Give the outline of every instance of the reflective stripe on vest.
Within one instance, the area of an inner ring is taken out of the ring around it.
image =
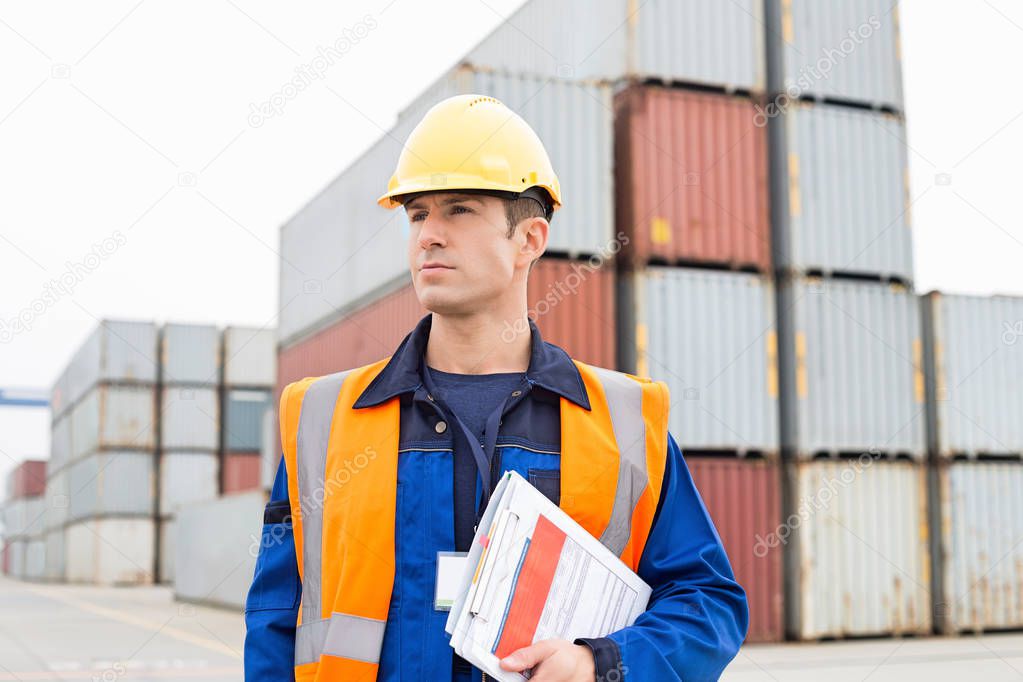
[[[394,524],[400,415],[397,397],[377,406],[353,410],[355,401],[386,364],[389,358],[363,368],[288,384],[282,395],[280,414],[282,440],[288,477],[297,558],[303,587],[296,639],[295,680],[376,679],[394,576]],[[668,391],[665,384],[576,362],[590,401],[589,411],[562,397],[560,401],[561,427],[561,508],[636,571],[659,499],[667,448]],[[324,545],[330,546],[330,556],[323,556]]]

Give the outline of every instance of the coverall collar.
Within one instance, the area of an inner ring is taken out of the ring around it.
[[[361,394],[354,404],[354,408],[371,407],[382,403],[396,396],[414,392],[422,385],[421,368],[432,322],[432,313],[423,317],[401,343],[386,365]],[[566,352],[558,346],[543,341],[538,328],[532,319],[528,318],[531,337],[531,354],[526,376],[530,383],[543,388],[567,399],[589,411],[590,405],[583,381],[578,369]]]

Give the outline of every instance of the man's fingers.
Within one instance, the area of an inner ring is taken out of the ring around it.
[[[544,640],[518,650],[501,660],[500,664],[503,669],[518,672],[533,667],[546,658],[553,652],[554,648],[553,644],[548,640]]]

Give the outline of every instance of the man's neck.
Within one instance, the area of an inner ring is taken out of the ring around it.
[[[444,316],[434,313],[425,355],[427,365],[442,371],[461,374],[488,374],[506,372],[525,372],[528,368],[531,350],[531,336],[525,311],[519,319],[511,319],[484,314],[468,316]]]

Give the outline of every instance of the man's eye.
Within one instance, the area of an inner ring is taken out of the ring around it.
[[[456,205],[452,207],[452,212],[462,212],[471,213],[472,210],[465,206],[460,205]]]
[[[421,218],[425,220],[426,214],[425,212],[417,212],[412,214],[409,218],[410,222],[418,222]]]

